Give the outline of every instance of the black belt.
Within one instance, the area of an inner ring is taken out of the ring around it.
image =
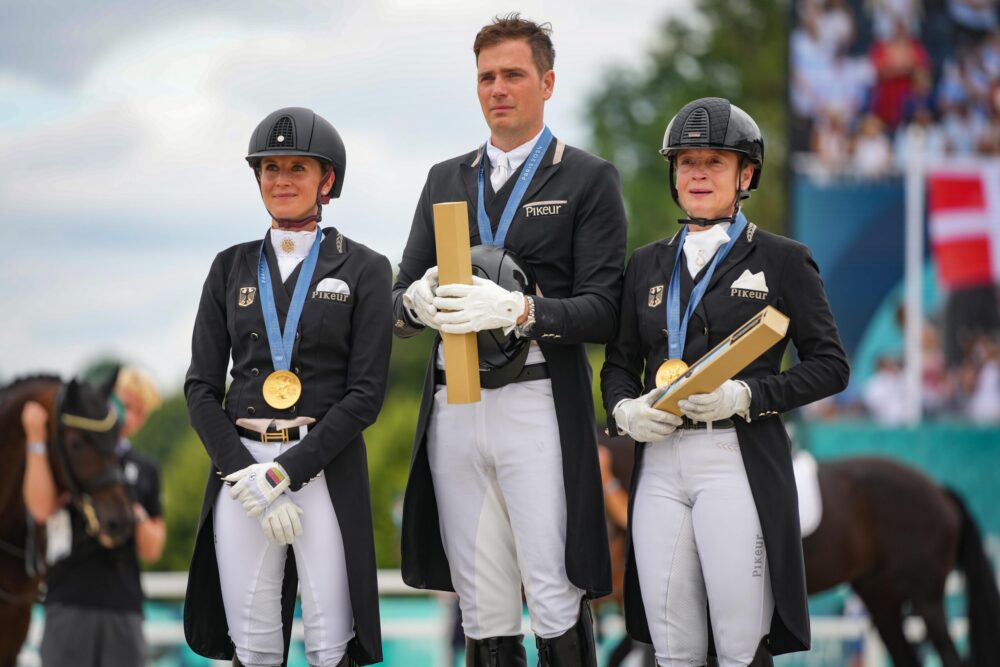
[[[682,416],[682,424],[677,427],[679,429],[696,430],[700,429],[704,430],[708,427],[708,423],[699,421],[694,421],[686,416]],[[734,424],[733,420],[728,418],[711,422],[712,429],[729,429],[734,428]]]
[[[281,429],[274,428],[272,423],[266,432],[261,432],[236,425],[236,429],[240,436],[261,442],[286,442],[299,440],[306,434],[308,427],[304,426],[300,427],[298,426]]]
[[[513,379],[509,382],[513,383],[544,379],[551,377],[546,363],[539,364],[533,364],[524,366],[520,373]],[[442,385],[446,384],[445,370],[441,369],[435,368],[434,378],[437,385]]]

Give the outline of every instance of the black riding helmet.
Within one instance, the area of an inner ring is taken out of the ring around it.
[[[339,198],[346,169],[346,149],[338,132],[330,123],[310,109],[299,107],[286,107],[273,112],[258,124],[251,137],[246,158],[260,183],[260,163],[263,157],[274,156],[301,155],[319,159],[325,170],[332,169],[335,179],[329,194],[325,196],[317,192],[318,215],[314,218],[321,219],[321,205],[328,203],[331,198]],[[304,224],[311,221],[311,216],[303,221],[293,221],[297,224]]]
[[[739,189],[736,205],[743,199],[749,198],[751,190],[757,189],[763,168],[764,148],[763,137],[757,124],[747,113],[724,98],[707,97],[695,100],[687,104],[675,115],[666,128],[660,153],[669,162],[669,180],[672,198],[680,206],[675,177],[675,157],[677,152],[684,149],[703,148],[726,150],[741,154],[740,172],[748,161],[755,166],[748,190]]]
[[[502,329],[478,331],[477,336],[481,385],[486,388],[495,388],[503,386],[513,380],[522,370],[528,353],[529,339],[519,337],[512,333],[506,336]],[[503,247],[479,245],[471,248],[472,271],[474,275],[494,282],[507,290],[530,294],[535,294],[535,280],[528,266],[509,250]]]

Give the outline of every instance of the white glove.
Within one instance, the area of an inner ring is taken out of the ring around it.
[[[274,543],[284,545],[291,545],[296,537],[302,536],[303,531],[300,519],[303,510],[298,506],[286,495],[282,495],[270,505],[260,518],[261,525],[265,538]]]
[[[235,482],[230,491],[231,497],[240,501],[249,517],[259,516],[290,484],[289,476],[282,466],[274,462],[254,464],[224,477],[225,482]]]
[[[654,400],[662,392],[657,389],[635,399],[627,399],[620,401],[613,411],[613,415],[618,429],[631,437],[638,442],[651,442],[664,439],[676,430],[677,426],[682,425],[682,418],[669,412],[656,409],[652,407]]]
[[[694,394],[685,399],[679,400],[678,405],[684,414],[693,421],[710,422],[729,418],[735,414],[745,417],[750,405],[751,396],[749,388],[743,382],[728,380],[712,392],[704,394]]]
[[[441,324],[441,331],[453,334],[476,332],[484,330],[503,329],[506,336],[516,325],[517,320],[524,311],[525,301],[522,293],[509,291],[495,283],[477,276],[472,276],[473,285],[449,284],[438,287],[434,305],[438,311],[438,320]]]
[[[435,266],[428,269],[422,277],[410,284],[403,296],[403,304],[416,316],[420,323],[436,330],[441,328],[438,319],[438,312],[433,303],[438,283],[438,268]]]

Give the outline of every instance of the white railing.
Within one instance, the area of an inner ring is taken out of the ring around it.
[[[863,640],[863,664],[867,667],[882,667],[887,664],[887,654],[877,632],[868,618],[831,616],[812,616],[811,622],[813,640]],[[444,642],[451,631],[449,618],[445,617],[425,620],[409,619],[404,621],[382,620],[382,634],[384,638],[403,639],[424,639],[437,636]],[[142,586],[147,598],[153,600],[183,600],[186,590],[187,572],[149,572],[142,574]],[[144,630],[148,645],[153,648],[184,644],[183,622],[179,620],[146,622]],[[385,596],[428,595],[427,591],[416,590],[405,585],[399,570],[378,570],[378,594]],[[25,648],[19,657],[17,667],[40,667],[36,648],[41,638],[43,624],[32,622]],[[922,619],[911,617],[905,622],[904,631],[912,642],[921,641],[926,633]],[[960,573],[951,573],[946,588],[948,594],[960,592],[965,586]],[[952,636],[964,636],[968,631],[966,619],[956,619],[949,625]],[[607,623],[605,629],[613,634],[624,632],[624,622],[619,620]],[[294,621],[292,629],[293,638],[301,640],[303,636],[302,621]],[[530,634],[526,619],[523,631]],[[221,667],[230,663],[212,663]]]

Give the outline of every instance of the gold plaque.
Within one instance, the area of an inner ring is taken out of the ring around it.
[[[467,202],[433,203],[435,242],[440,284],[472,284],[472,271]],[[443,333],[442,344],[444,349],[447,398],[449,404],[475,403],[481,399],[478,346],[476,333],[460,334]]]
[[[689,368],[685,362],[679,359],[670,359],[663,362],[657,371],[655,378],[656,387],[660,388],[667,387],[684,374]]]
[[[656,380],[661,392],[652,404],[654,408],[681,415],[678,401],[693,394],[712,392],[725,381],[733,377],[776,344],[785,339],[789,324],[789,318],[773,307],[767,306],[681,374],[681,380],[668,388],[659,386],[659,372]]]
[[[286,409],[295,404],[301,395],[302,386],[298,377],[292,371],[274,371],[265,379],[262,390],[265,402],[270,406],[277,409]]]

